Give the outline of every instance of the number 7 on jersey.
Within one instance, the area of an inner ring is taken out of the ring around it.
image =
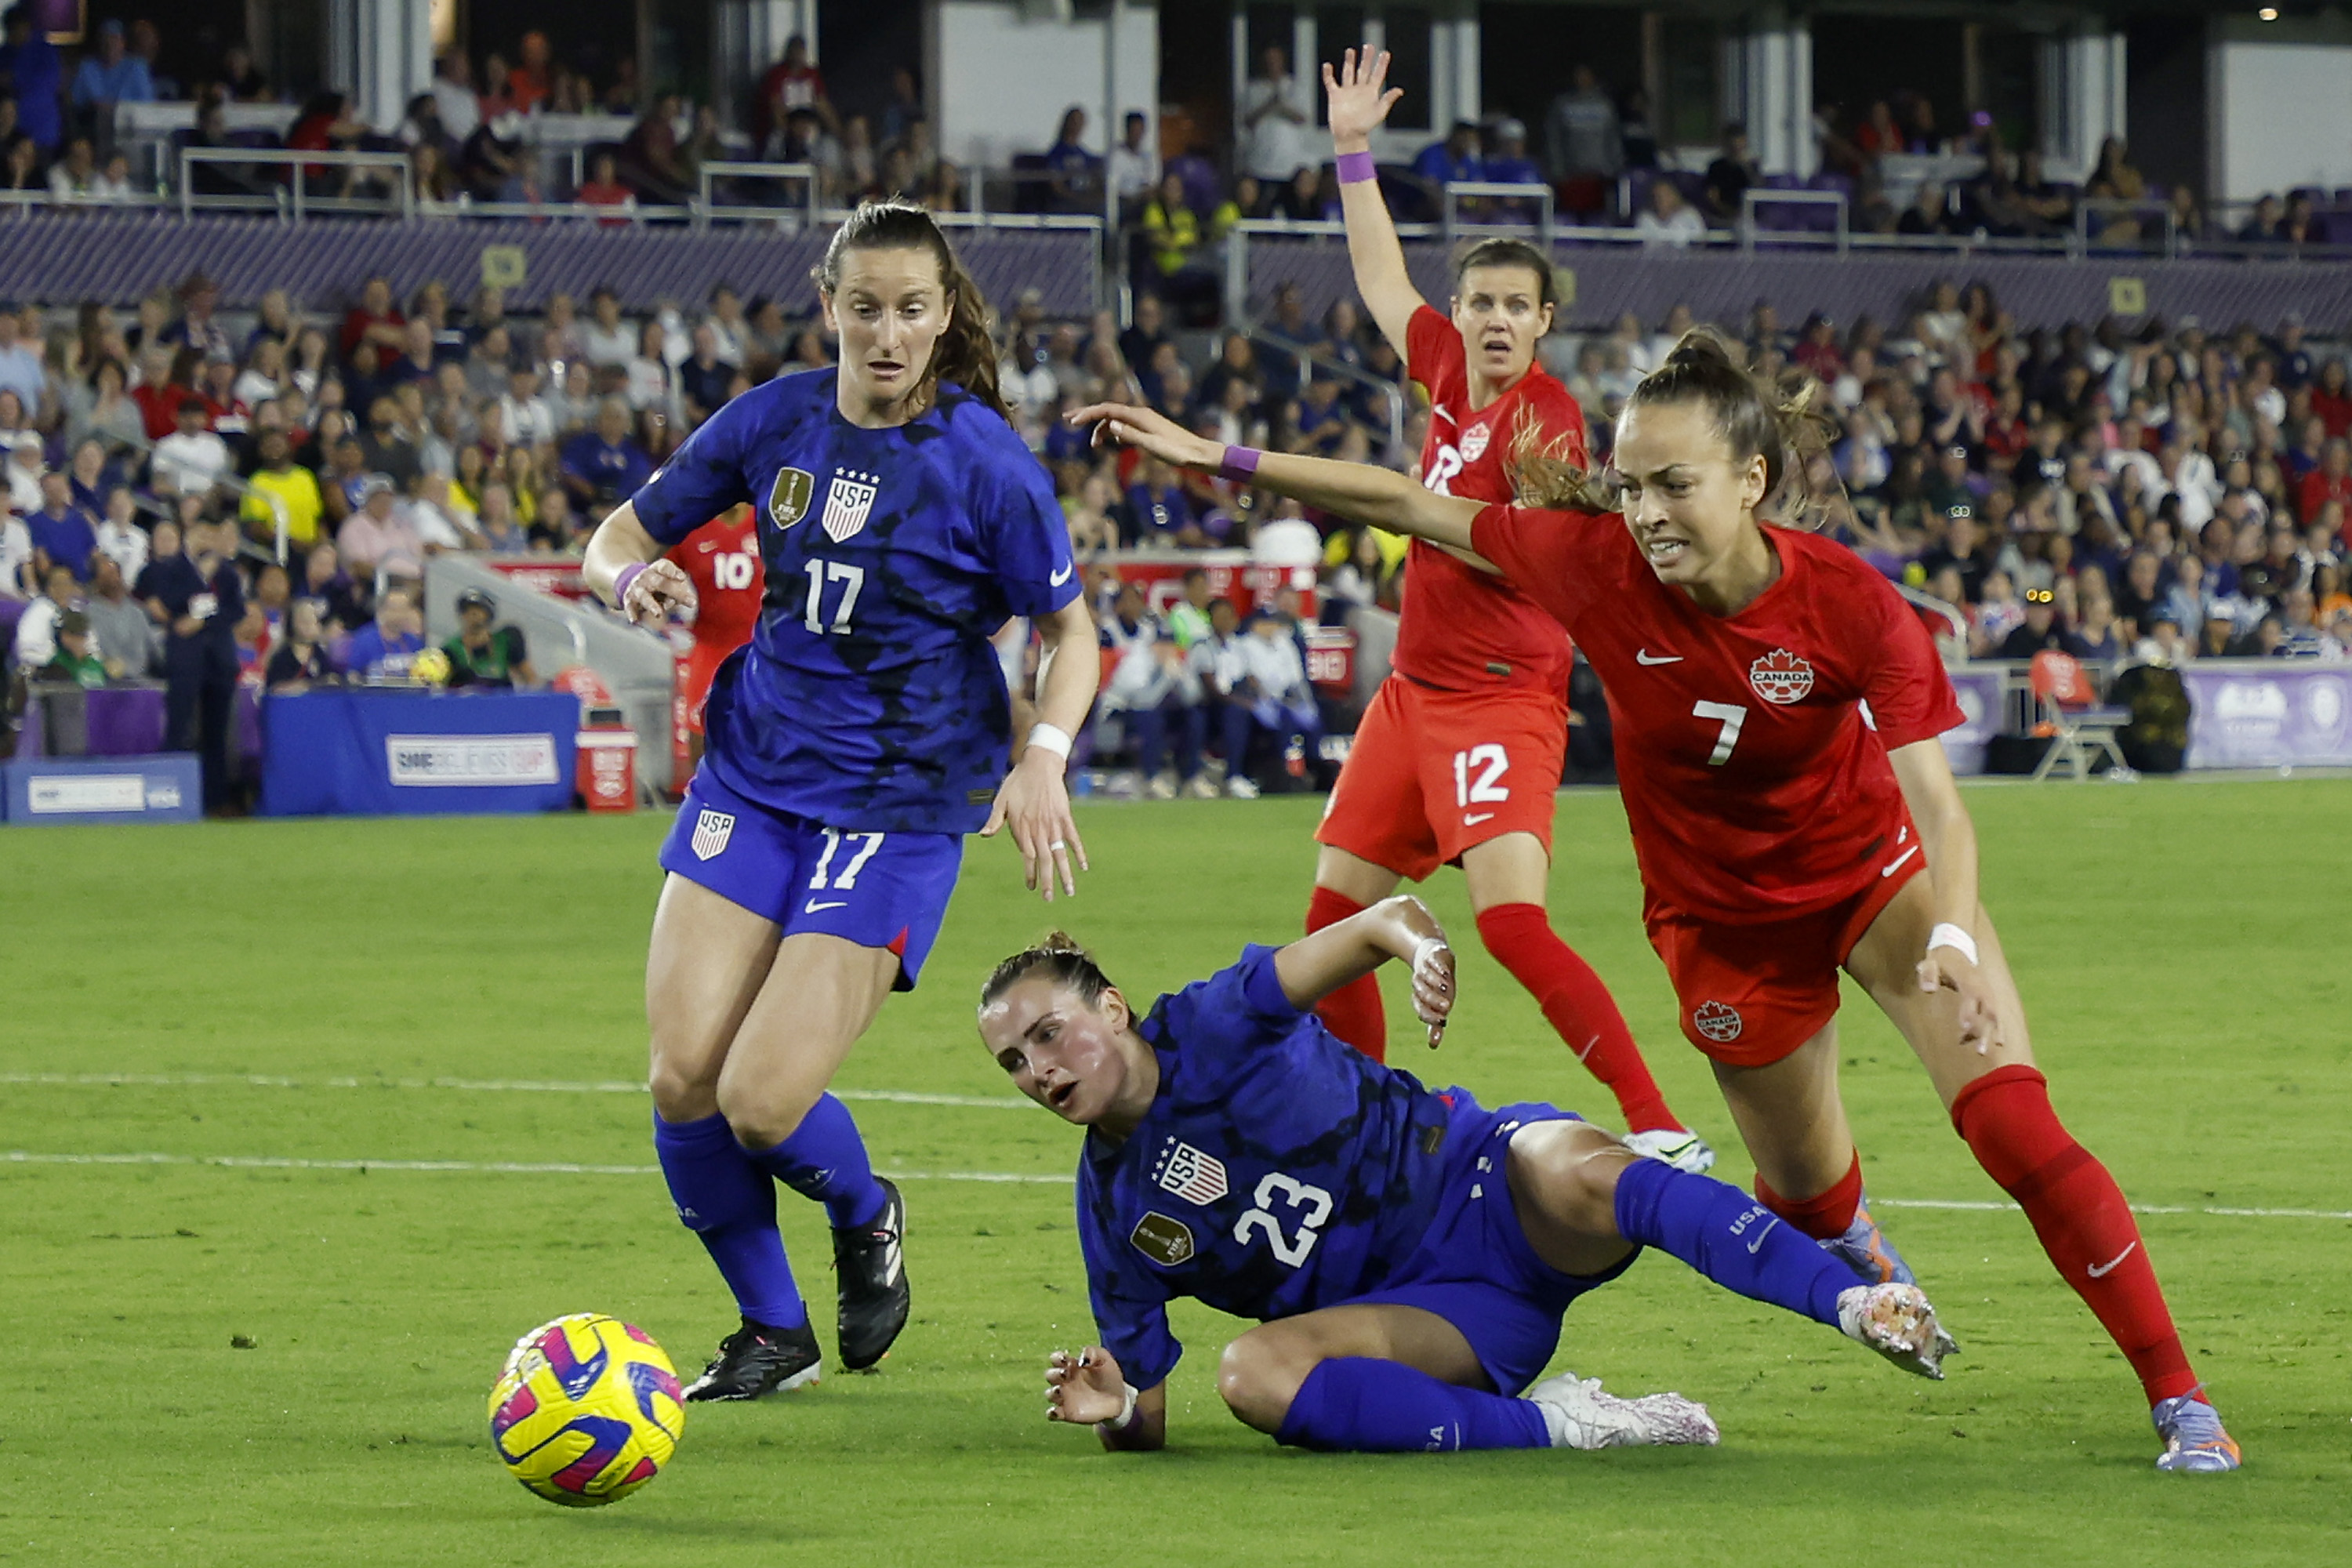
[[[1721,730],[1714,748],[1707,760],[1710,766],[1720,766],[1727,763],[1738,742],[1748,710],[1742,705],[1701,700],[1694,704],[1693,716],[1720,722]]]

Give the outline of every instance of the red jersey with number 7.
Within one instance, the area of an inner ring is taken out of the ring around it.
[[[682,568],[694,584],[698,603],[692,627],[698,652],[709,647],[723,655],[748,641],[755,628],[764,592],[764,574],[760,551],[756,512],[749,506],[738,506],[700,527],[667,552],[666,557]]]
[[[1571,646],[1556,621],[1517,586],[1417,539],[1411,547],[1393,669],[1423,684],[1453,691],[1529,686],[1565,695],[1572,659]],[[1432,411],[1421,459],[1422,483],[1437,493],[1500,503],[1515,499],[1507,459],[1526,424],[1536,422],[1547,440],[1566,437],[1571,460],[1586,461],[1586,426],[1580,408],[1562,384],[1536,367],[1486,408],[1470,408],[1465,353],[1459,332],[1448,318],[1424,303],[1412,312],[1406,347],[1407,373],[1432,398]]]
[[[1780,577],[1739,614],[1717,617],[1656,577],[1620,516],[1488,506],[1474,521],[1473,546],[1566,627],[1601,679],[1609,696],[1623,800],[1649,899],[1701,919],[1731,924],[1775,921],[1828,909],[1895,874],[1922,850],[1886,752],[1957,727],[1965,719],[1927,630],[1889,584],[1849,548],[1810,533],[1765,528],[1781,567]]]

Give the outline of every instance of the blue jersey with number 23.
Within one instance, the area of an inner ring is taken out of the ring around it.
[[[982,826],[1009,760],[1010,702],[990,637],[1011,617],[1056,612],[1080,594],[1065,521],[1047,474],[1001,416],[952,384],[940,384],[933,408],[903,426],[876,429],[854,426],[836,408],[836,371],[774,379],[737,396],[703,425],[633,498],[636,519],[666,546],[740,502],[755,507],[767,588],[752,641],[719,672],[707,704],[705,767],[740,796],[844,831],[971,832]]]

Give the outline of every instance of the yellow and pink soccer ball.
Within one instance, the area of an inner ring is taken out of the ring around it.
[[[582,1313],[560,1317],[530,1331],[516,1343],[488,1399],[489,1426],[495,1450],[518,1482],[542,1498],[567,1507],[593,1507],[617,1500],[647,1484],[670,1459],[684,1426],[683,1395],[673,1365],[657,1343],[642,1331],[608,1315]]]

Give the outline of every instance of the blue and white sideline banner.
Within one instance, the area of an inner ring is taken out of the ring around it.
[[[110,823],[128,821],[195,821],[201,817],[201,785],[196,760],[190,754],[173,753],[120,758],[33,758],[10,761],[5,764],[5,786],[0,793],[0,817],[13,826]]]
[[[263,704],[264,753],[261,811],[266,815],[386,815],[512,813],[564,810],[572,803],[579,701],[568,693],[435,693],[354,689],[268,697]]]

